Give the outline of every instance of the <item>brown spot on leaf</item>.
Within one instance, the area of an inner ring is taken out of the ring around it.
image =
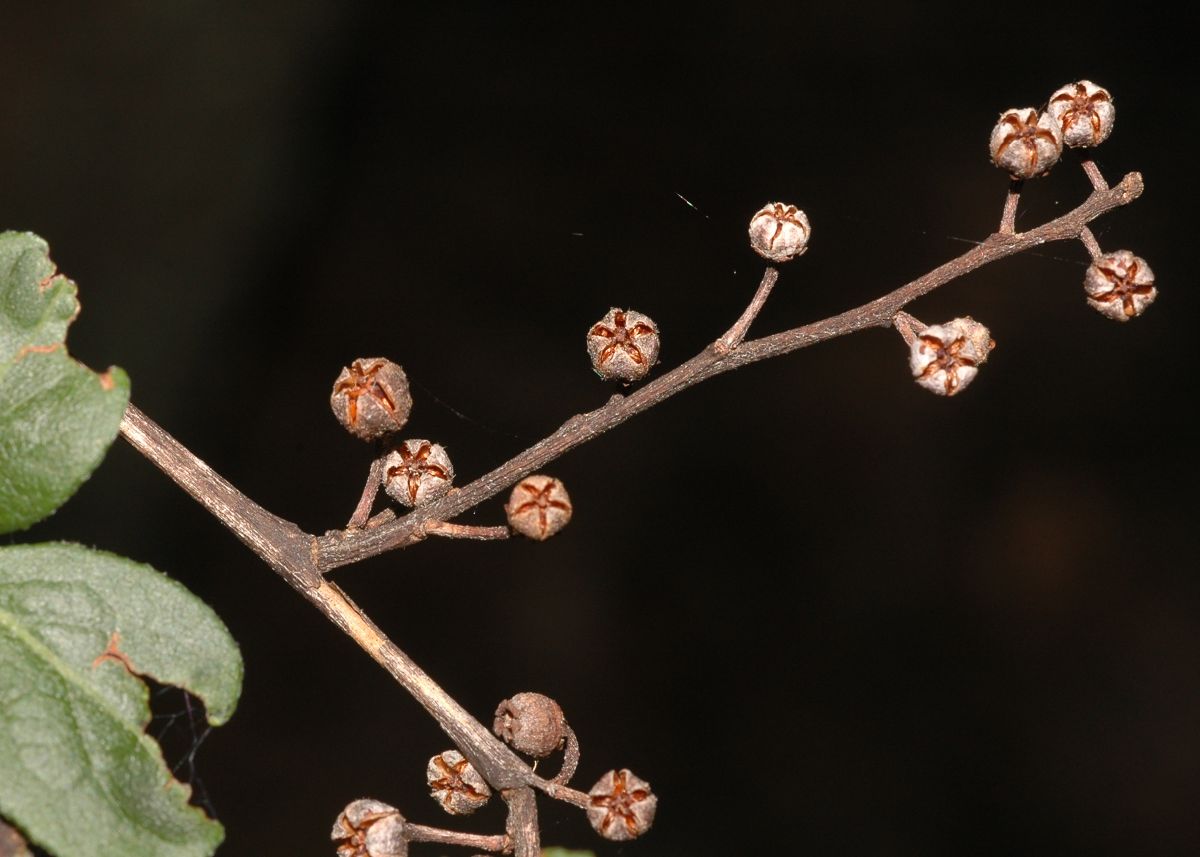
[[[52,262],[51,264],[52,268],[51,272],[38,283],[39,289],[40,291],[44,292],[52,286],[54,281],[58,276],[57,266]]]
[[[14,363],[22,359],[29,353],[51,353],[63,347],[61,343],[53,343],[55,344],[37,346],[33,345],[26,345],[21,348],[14,359]]]
[[[114,630],[104,651],[94,659],[91,665],[93,669],[106,660],[113,660],[119,663],[132,675],[140,675],[129,658],[120,648],[120,632]]]

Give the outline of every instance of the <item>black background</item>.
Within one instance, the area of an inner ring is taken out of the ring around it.
[[[1161,296],[1145,317],[1118,326],[1083,304],[1083,248],[1061,243],[980,270],[910,307],[929,323],[968,313],[989,325],[999,345],[972,389],[950,401],[931,396],[908,380],[904,347],[890,330],[855,335],[711,380],[554,463],[577,505],[572,526],[549,543],[429,543],[337,572],[335,579],[449,692],[486,722],[499,699],[525,689],[556,696],[583,742],[582,789],[611,767],[632,767],[660,794],[659,822],[642,843],[600,843],[578,812],[543,801],[544,840],[614,854],[1185,854],[1200,848],[1200,588],[1197,584],[1192,424],[1182,414],[1194,396],[1196,127],[1188,36],[1197,21],[1011,4],[968,14],[907,6],[759,4],[641,10],[290,2],[239,4],[124,2],[6,7],[1,37],[0,225],[42,233],[62,270],[80,283],[84,313],[71,332],[72,351],[90,365],[127,368],[138,405],[252,497],[313,533],[341,525],[355,503],[370,453],[331,419],[326,396],[339,367],[356,356],[390,355],[415,382],[411,434],[444,442],[466,482],[614,392],[589,371],[583,333],[611,306],[634,306],[661,325],[664,370],[695,354],[738,316],[763,270],[744,237],[748,216],[769,199],[798,203],[814,223],[810,253],[788,266],[753,335],[782,330],[865,302],[964,251],[996,228],[1008,181],[986,159],[986,140],[999,110],[1043,103],[1056,86],[1086,76],[1111,89],[1119,109],[1115,132],[1096,157],[1111,182],[1133,168],[1147,176],[1146,196],[1094,226],[1102,246],[1142,254],[1157,271]],[[68,507],[18,540],[74,538],[166,569],[217,609],[243,647],[247,679],[239,713],[199,749],[197,771],[227,834],[223,854],[331,854],[326,831],[348,799],[374,795],[421,823],[444,823],[422,784],[426,759],[448,745],[431,720],[377,667],[151,466],[121,443]],[[1019,229],[1073,208],[1090,190],[1071,152],[1049,177],[1028,184]],[[499,805],[460,826],[492,832],[503,826]],[[499,524],[499,499],[463,520]]]

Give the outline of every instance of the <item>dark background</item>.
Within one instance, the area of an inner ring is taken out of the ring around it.
[[[415,382],[411,434],[445,443],[465,483],[614,392],[589,371],[583,333],[613,305],[638,308],[662,327],[664,371],[696,353],[739,315],[763,269],[744,236],[750,214],[776,198],[805,208],[815,228],[810,253],[787,266],[754,335],[782,330],[868,301],[960,253],[995,229],[1008,182],[986,159],[987,136],[1001,109],[1042,103],[1058,85],[1088,76],[1114,92],[1119,121],[1097,160],[1111,181],[1136,168],[1146,175],[1146,196],[1094,226],[1102,246],[1144,255],[1157,272],[1161,296],[1145,317],[1118,326],[1084,305],[1082,247],[1060,243],[972,274],[909,308],[930,323],[969,313],[989,325],[999,345],[972,389],[950,401],[931,396],[909,381],[903,345],[892,331],[868,332],[718,377],[556,462],[576,504],[575,522],[548,544],[432,542],[337,572],[335,579],[458,700],[486,721],[499,699],[525,689],[556,696],[582,740],[581,788],[612,767],[630,766],[660,794],[659,822],[643,843],[600,843],[578,812],[543,801],[544,840],[616,855],[801,853],[845,855],[1186,854],[1200,848],[1200,589],[1196,575],[1194,428],[1181,414],[1193,396],[1195,124],[1189,19],[1155,20],[1137,9],[1048,12],[1035,4],[939,14],[909,6],[758,4],[640,10],[289,2],[6,5],[1,36],[0,225],[42,233],[85,304],[70,346],[89,365],[126,367],[138,405],[252,497],[313,533],[341,525],[354,506],[370,454],[331,419],[326,396],[339,367],[356,356],[390,355]],[[247,682],[238,715],[199,748],[195,770],[227,833],[225,855],[331,855],[327,829],[348,799],[378,796],[421,823],[444,823],[423,787],[425,760],[448,745],[431,720],[375,665],[145,461],[119,441],[97,474],[58,515],[18,539],[69,538],[127,554],[170,572],[216,608],[243,646]],[[1071,152],[1049,178],[1029,183],[1017,226],[1027,228],[1076,206],[1090,190]],[[499,831],[503,808],[491,806],[462,826]],[[501,523],[499,499],[463,520]]]

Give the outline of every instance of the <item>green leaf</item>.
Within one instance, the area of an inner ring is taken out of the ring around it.
[[[237,647],[217,615],[184,587],[149,566],[69,543],[0,547],[0,785],[0,814],[19,826],[31,841],[62,857],[188,857],[211,854],[223,837],[222,826],[188,803],[190,788],[171,777],[158,746],[144,731],[150,719],[147,687],[139,675],[181,687],[204,700],[211,724],[224,723],[233,712],[241,687],[242,665]]]
[[[65,346],[66,329],[79,312],[75,283],[56,273],[45,242],[31,233],[0,232],[0,533],[26,528],[52,513],[68,499],[96,468],[116,435],[129,395],[129,378],[118,368],[99,375],[68,357]]]

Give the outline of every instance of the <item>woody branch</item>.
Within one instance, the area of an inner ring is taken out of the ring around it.
[[[366,528],[331,531],[317,539],[317,564],[322,573],[419,541],[428,523],[449,520],[471,509],[568,452],[668,398],[707,379],[739,367],[795,351],[806,346],[867,329],[890,326],[896,313],[914,300],[981,267],[1049,242],[1079,239],[1088,224],[1108,212],[1136,200],[1145,188],[1140,173],[1132,172],[1113,188],[1095,191],[1077,208],[1030,231],[1019,233],[995,233],[969,251],[880,298],[835,316],[769,336],[726,346],[723,337],[690,360],[626,396],[614,395],[603,407],[569,418],[556,432],[464,487],[398,518],[389,509],[375,516]],[[763,281],[773,283],[771,268]]]
[[[966,253],[875,300],[832,317],[755,340],[744,341],[779,274],[769,267],[749,305],[730,329],[694,358],[627,396],[615,395],[599,409],[571,417],[555,433],[462,488],[418,504],[423,485],[412,473],[415,461],[448,477],[451,468],[427,442],[407,441],[396,470],[408,469],[408,496],[416,510],[399,519],[390,510],[368,519],[377,481],[388,470],[385,460],[377,460],[349,528],[315,537],[252,502],[131,404],[120,429],[129,442],[165,472],[386,669],[429,712],[490,785],[500,790],[510,809],[505,836],[470,843],[485,848],[498,846],[523,857],[540,853],[534,787],[558,799],[608,815],[629,809],[618,797],[628,785],[633,794],[646,785],[626,771],[609,773],[610,804],[565,786],[566,773],[548,781],[539,776],[419,669],[325,574],[332,569],[415,543],[431,535],[465,538],[501,538],[507,534],[504,527],[467,527],[450,521],[562,455],[683,390],[723,372],[833,338],[876,327],[895,326],[909,345],[935,337],[902,308],[912,301],[984,265],[1052,241],[1079,239],[1092,257],[1098,281],[1086,285],[1090,302],[1107,315],[1122,321],[1153,300],[1153,280],[1147,265],[1138,280],[1138,260],[1126,251],[1103,258],[1120,257],[1112,270],[1097,266],[1100,250],[1087,225],[1102,215],[1141,196],[1142,176],[1132,172],[1110,189],[1092,160],[1083,164],[1095,190],[1079,207],[1031,231],[1014,231],[1021,180],[1047,169],[1046,156],[1038,168],[1039,153],[1053,145],[1051,164],[1071,131],[1070,118],[1060,127],[1027,110],[1003,113],[992,137],[992,159],[1015,179],[1003,209],[1000,230]],[[1107,129],[1111,131],[1111,104],[1105,91],[1081,81],[1050,98],[1061,116],[1097,104],[1107,109]],[[803,252],[810,230],[804,213],[777,203],[761,212],[773,225],[772,244],[785,224],[802,242],[782,260]],[[598,325],[593,331],[622,342],[645,324],[634,321],[632,334],[620,319],[618,333]],[[447,841],[439,830],[412,826],[432,841]],[[339,385],[350,391],[358,381],[339,377]],[[1067,142],[1072,145],[1095,145],[1107,132],[1089,142]],[[1099,134],[1094,114],[1088,134]],[[393,396],[384,417],[397,407]],[[1110,279],[1120,285],[1107,291]]]

